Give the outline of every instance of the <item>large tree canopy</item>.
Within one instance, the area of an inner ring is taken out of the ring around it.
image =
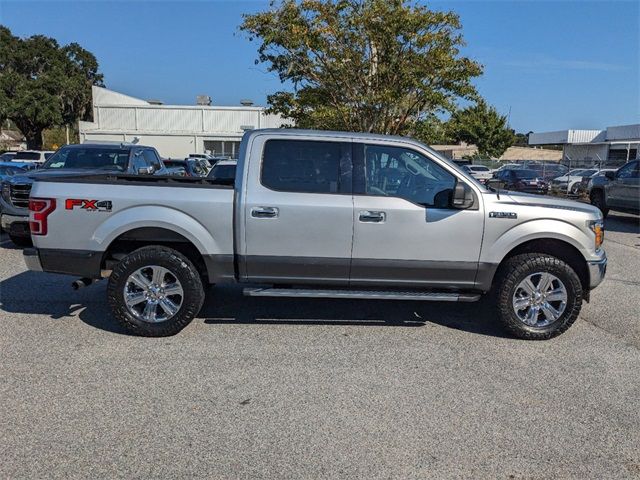
[[[256,39],[260,42],[258,62],[264,62],[269,70],[278,74],[282,82],[291,84],[294,92],[280,91],[268,97],[271,110],[293,120],[299,127],[361,131],[394,134],[411,133],[415,121],[423,115],[454,111],[458,98],[474,99],[478,96],[471,80],[482,73],[482,66],[460,54],[460,47],[464,45],[459,17],[451,12],[431,11],[427,7],[399,0],[283,0],[268,11],[246,15],[240,28],[249,35],[250,40]]]
[[[95,56],[75,43],[60,47],[54,39],[39,35],[23,39],[13,36],[8,28],[0,25],[0,119],[7,118],[12,119],[25,136],[29,148],[40,149],[42,145],[42,133],[44,129],[57,125],[69,124],[88,117],[91,112],[91,85],[102,85],[102,76],[98,71],[98,64]]]
[[[463,141],[477,146],[479,156],[497,158],[501,156],[508,147],[514,144],[515,138],[513,131],[509,128],[506,116],[500,115],[494,107],[488,106],[483,100],[478,103],[462,110],[455,112],[447,123],[447,130],[451,138],[456,141]]]

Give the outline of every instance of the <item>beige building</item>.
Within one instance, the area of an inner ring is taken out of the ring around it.
[[[265,114],[264,107],[254,106],[247,103],[236,106],[212,106],[208,97],[199,97],[200,104],[188,105],[165,105],[155,101],[147,101],[103,88],[93,86],[93,122],[79,122],[80,143],[95,141],[111,141],[134,142],[155,147],[164,158],[183,158],[192,153],[202,153],[209,152],[217,156],[237,157],[239,144],[244,131],[259,128],[276,128],[285,123],[280,116]]]

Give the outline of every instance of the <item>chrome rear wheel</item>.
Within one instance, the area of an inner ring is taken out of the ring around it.
[[[158,265],[149,265],[135,270],[126,280],[124,288],[124,297],[127,310],[135,317],[142,321],[149,323],[157,323],[167,321],[176,315],[180,309],[184,300],[184,290],[176,275],[166,268]]]

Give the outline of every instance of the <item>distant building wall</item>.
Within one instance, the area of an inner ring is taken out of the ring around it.
[[[93,122],[79,122],[80,142],[101,141],[131,141],[137,139],[138,143],[155,147],[163,157],[182,158],[191,153],[202,153],[213,148],[220,149],[212,153],[218,155],[237,155],[237,144],[246,130],[261,128],[278,128],[287,122],[278,115],[264,114],[264,107],[244,106],[224,107],[201,105],[153,105],[146,101],[98,87],[93,87]]]

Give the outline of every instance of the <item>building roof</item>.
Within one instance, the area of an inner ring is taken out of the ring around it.
[[[615,141],[636,141],[640,139],[640,124],[631,124],[633,125],[611,126],[603,130],[573,130],[575,129],[557,131],[534,133],[530,134],[528,141],[529,145],[578,144],[599,143],[607,143]]]

